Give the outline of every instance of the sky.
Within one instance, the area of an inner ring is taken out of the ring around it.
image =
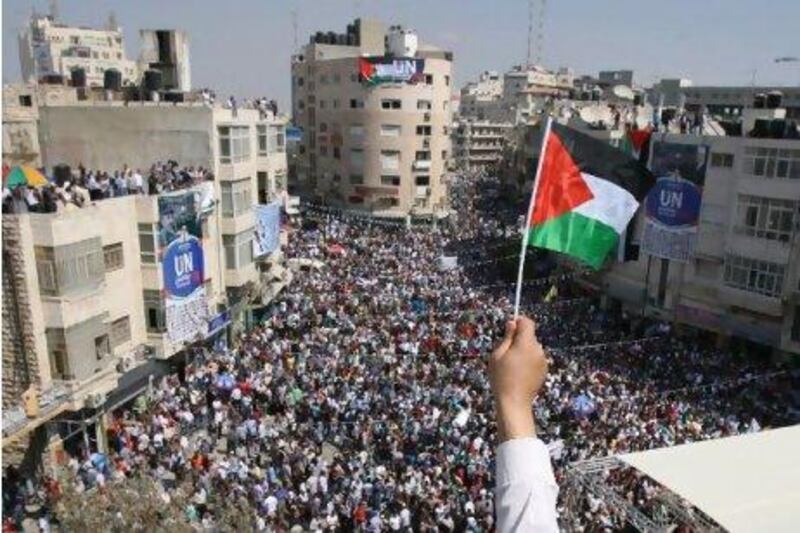
[[[140,28],[178,28],[189,32],[193,86],[214,88],[219,95],[235,94],[239,98],[261,96],[276,98],[285,110],[290,98],[289,67],[295,39],[291,13],[296,13],[298,42],[301,46],[315,30],[342,32],[356,16],[381,18],[387,25],[397,23],[416,29],[422,41],[454,51],[454,75],[457,87],[486,70],[502,71],[525,62],[527,46],[528,0],[58,0],[60,20],[72,24],[103,26],[112,10],[123,27],[128,57],[138,57]],[[602,69],[634,69],[636,83],[648,85],[663,77],[686,77],[698,85],[751,85],[754,76],[758,85],[800,85],[800,63],[775,64],[775,57],[800,56],[800,0],[550,0],[545,4],[542,62],[548,68],[571,67],[578,73],[595,74]],[[43,12],[48,11],[48,0],[2,0],[3,83],[20,80],[17,35],[26,24],[34,7]]]

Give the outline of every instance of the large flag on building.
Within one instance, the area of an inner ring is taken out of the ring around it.
[[[528,244],[573,256],[596,269],[600,268],[612,251],[616,250],[620,236],[625,231],[654,180],[647,168],[628,155],[604,142],[553,122],[544,142],[544,148],[531,202],[530,223],[526,236]]]

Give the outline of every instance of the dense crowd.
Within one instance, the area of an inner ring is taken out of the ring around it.
[[[103,171],[87,169],[81,165],[66,179],[55,180],[41,187],[21,186],[3,189],[2,213],[20,214],[27,213],[52,213],[81,208],[104,199],[130,195],[154,195],[188,188],[213,178],[212,172],[200,166],[182,166],[176,161],[171,160],[166,162],[156,162],[143,174],[140,168],[134,169],[125,165],[122,169],[111,171]]]
[[[453,185],[457,221],[434,228],[373,223],[323,212],[305,212],[301,226],[291,228],[287,256],[313,260],[273,302],[265,319],[226,349],[201,349],[182,374],[166,377],[154,390],[145,409],[118,411],[110,430],[111,452],[107,461],[89,453],[70,462],[78,490],[91,490],[137,473],[158,480],[165,496],[189,486],[185,514],[194,524],[213,527],[221,498],[245,497],[253,505],[253,524],[258,530],[359,531],[490,531],[493,524],[493,458],[496,436],[485,360],[510,313],[513,285],[497,277],[498,267],[490,252],[502,238],[514,239],[515,214],[502,219],[481,208],[473,179]],[[668,327],[599,307],[597,299],[577,288],[572,275],[549,275],[525,285],[523,308],[537,321],[537,333],[551,360],[549,376],[535,408],[538,434],[552,446],[557,478],[563,483],[566,465],[578,460],[723,436],[797,422],[796,401],[797,377],[783,368],[731,354],[673,334]],[[586,494],[577,513],[560,507],[563,528],[578,531],[603,531],[624,527],[624,519],[596,495]],[[607,481],[644,509],[652,505],[660,492],[655,483],[635,473],[608,473]],[[14,493],[4,491],[4,511],[17,509],[26,492],[16,483]],[[459,269],[441,269],[439,259],[443,253],[459,255]]]

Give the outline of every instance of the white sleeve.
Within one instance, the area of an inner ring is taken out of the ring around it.
[[[507,440],[497,447],[496,468],[495,506],[497,522],[498,533],[515,532],[558,532],[556,501],[558,492],[547,448],[542,441],[534,437]]]

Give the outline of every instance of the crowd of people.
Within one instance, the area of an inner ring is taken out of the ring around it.
[[[80,490],[109,489],[128,476],[143,475],[157,481],[166,499],[187,490],[186,519],[199,527],[213,527],[220,518],[220,501],[244,497],[252,506],[252,525],[258,531],[491,531],[493,524],[493,457],[496,438],[486,359],[510,314],[514,285],[500,278],[491,252],[504,237],[515,241],[516,213],[500,218],[498,209],[485,210],[477,191],[486,189],[487,178],[465,178],[453,185],[454,222],[433,228],[381,223],[306,210],[301,225],[290,228],[287,257],[313,260],[271,304],[264,319],[225,349],[201,348],[182,373],[166,377],[155,388],[143,409],[124,408],[115,415],[109,435],[108,461],[88,452],[71,460],[71,480]],[[563,484],[567,466],[575,461],[724,436],[797,422],[796,401],[797,375],[764,361],[741,357],[674,334],[667,327],[600,307],[598,299],[578,287],[572,274],[548,274],[525,285],[523,307],[537,322],[537,334],[551,361],[546,384],[534,407],[538,435],[552,446],[557,479]],[[596,495],[586,493],[577,511],[560,505],[562,528],[572,531],[608,531],[624,527],[626,519]],[[607,480],[636,504],[646,507],[658,498],[657,484],[638,474],[608,472]],[[12,516],[31,492],[21,483],[4,486],[4,512]],[[459,255],[459,268],[441,269],[441,255]]]
[[[177,161],[172,160],[164,162],[156,162],[143,174],[140,168],[133,169],[124,164],[122,169],[111,171],[103,171],[87,169],[81,165],[66,178],[60,178],[40,187],[24,186],[3,189],[2,212],[9,214],[38,213],[52,213],[81,208],[104,199],[130,195],[154,195],[188,188],[213,178],[213,172],[201,166],[181,166]]]

